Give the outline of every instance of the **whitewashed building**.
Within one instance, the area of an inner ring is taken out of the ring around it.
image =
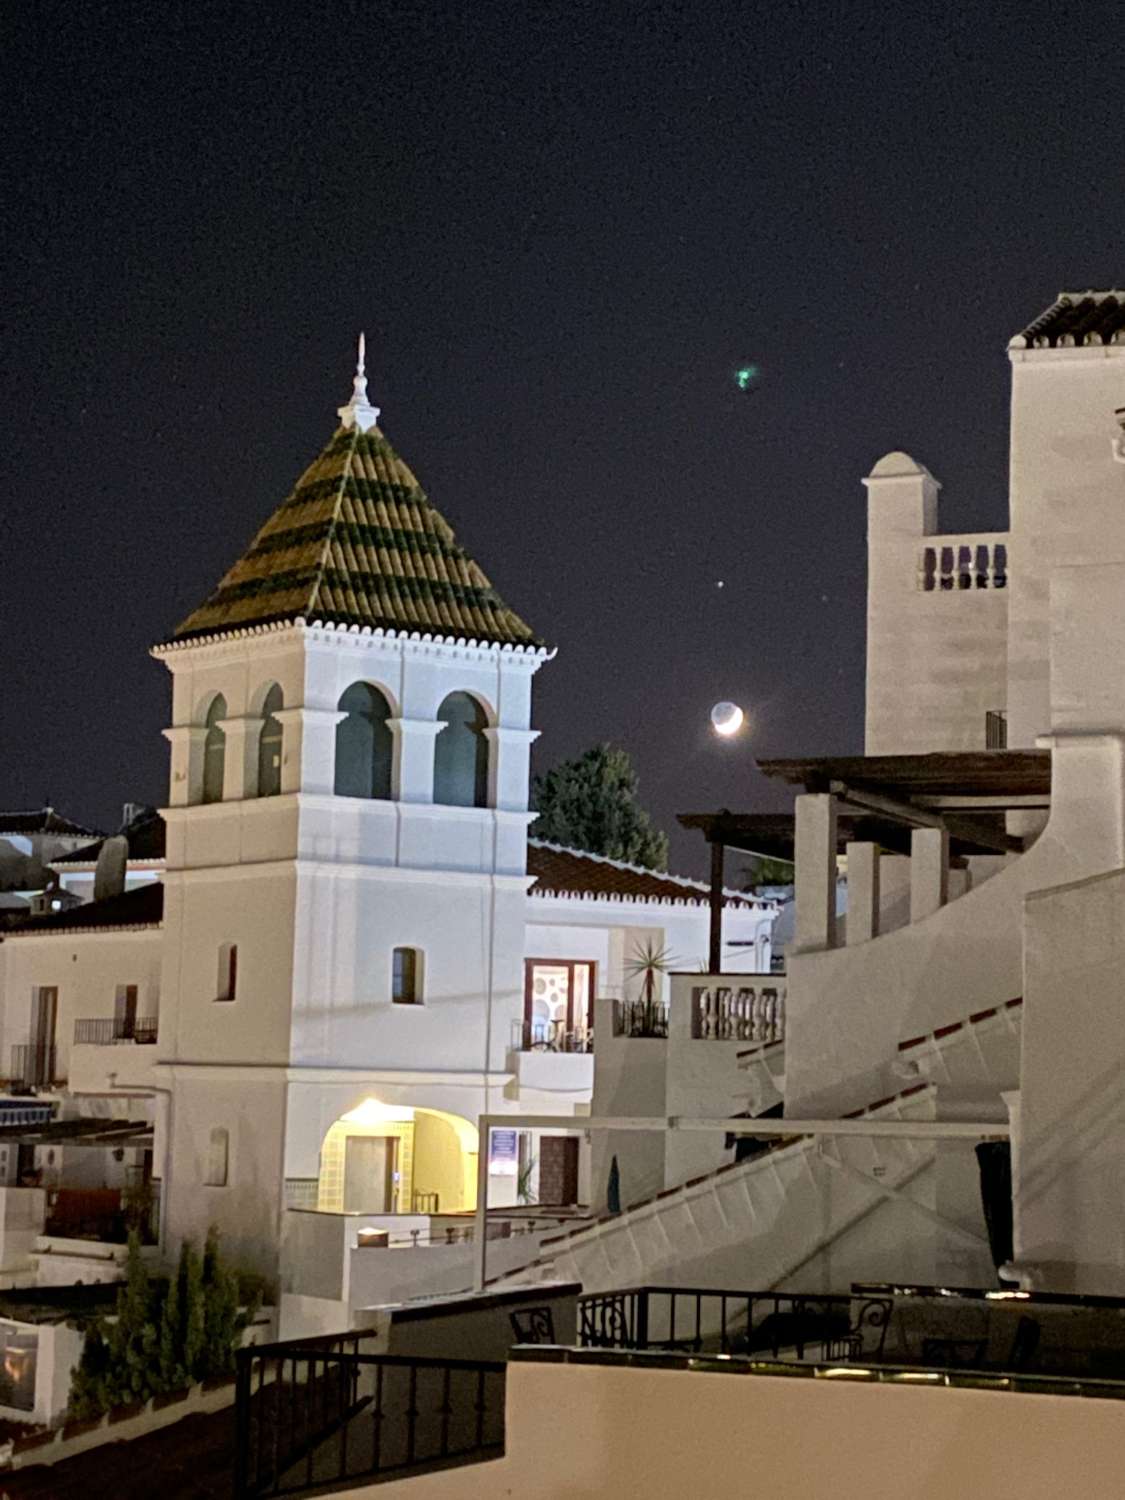
[[[575,1276],[591,1287],[660,1283],[846,1289],[855,1279],[988,1286],[998,1273],[1045,1291],[1125,1294],[1125,1032],[1120,1023],[1125,965],[1125,293],[1065,293],[1009,342],[1012,377],[1010,524],[1004,533],[943,534],[937,481],[919,461],[892,451],[866,477],[869,548],[866,754],[760,763],[798,790],[793,819],[727,812],[684,816],[712,842],[718,872],[723,848],[795,856],[795,935],[787,947],[785,1036],[735,1047],[739,978],[717,972],[674,980],[671,1033],[699,1049],[690,1074],[721,1083],[726,1114],[736,1113],[729,1051],[743,1068],[750,1114],[781,1097],[786,1118],[746,1128],[789,1137],[764,1154],[701,1171],[702,1149],[661,1153],[666,1188],[553,1245],[530,1273]],[[714,1139],[675,1118],[668,1140]],[[1010,1189],[1006,1163],[973,1147],[1010,1141]],[[846,867],[847,920],[837,916],[839,870]],[[700,1015],[724,1023],[701,1030]]]
[[[118,835],[57,860],[59,882],[87,904],[26,924],[0,945],[3,1044],[14,1082],[59,1102],[59,1117],[120,1130],[118,1149],[52,1144],[14,1171],[12,1192],[66,1189],[73,1171],[88,1192],[111,1191],[130,1170],[158,1196],[163,1252],[217,1224],[233,1258],[281,1277],[285,1291],[344,1302],[359,1212],[369,1227],[423,1233],[475,1207],[481,1113],[581,1116],[590,1110],[595,999],[630,999],[645,954],[659,956],[649,994],[666,1003],[669,959],[702,966],[708,950],[707,886],[528,840],[533,677],[552,654],[497,594],[376,426],[361,359],[352,396],[329,443],[202,606],[153,652],[172,674],[169,796],[160,821],[141,813]],[[588,1201],[588,1156],[577,1136],[536,1127],[492,1134],[489,1205],[571,1211]],[[773,905],[728,891],[727,967],[769,970]],[[26,1235],[0,1275],[27,1272]]]

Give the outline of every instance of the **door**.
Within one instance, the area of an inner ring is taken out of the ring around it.
[[[394,1137],[348,1135],[345,1148],[344,1212],[394,1212],[394,1174],[396,1166],[398,1140]]]
[[[539,1189],[538,1200],[541,1205],[567,1206],[576,1204],[578,1196],[578,1163],[579,1141],[576,1136],[558,1136],[544,1135],[540,1137]]]
[[[54,1071],[54,1057],[58,994],[57,987],[41,987],[36,989],[33,1010],[31,1034],[31,1049],[26,1081],[32,1084],[47,1084],[53,1081]]]
[[[115,1009],[114,1040],[134,1040],[136,1031],[137,1007],[137,985],[119,985],[116,990]]]

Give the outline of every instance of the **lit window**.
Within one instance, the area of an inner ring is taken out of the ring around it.
[[[526,959],[525,964],[525,1046],[549,1048],[555,1050],[586,1050],[590,1034],[591,1006],[594,989],[595,964],[591,961],[559,959]]]
[[[210,1134],[205,1185],[220,1187],[226,1187],[228,1180],[229,1158],[229,1131],[222,1127],[213,1127]]]
[[[421,1003],[421,956],[419,950],[403,947],[394,949],[392,971],[392,998],[395,1003],[404,1004]]]
[[[219,951],[217,1001],[232,1001],[236,999],[237,985],[238,951],[237,944],[223,944]]]

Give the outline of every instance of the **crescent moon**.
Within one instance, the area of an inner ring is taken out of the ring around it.
[[[712,710],[712,723],[717,734],[724,737],[729,737],[737,733],[744,723],[745,716],[743,711],[739,706],[732,704],[717,705],[715,709],[722,708],[729,710],[724,714],[716,717],[716,710]]]

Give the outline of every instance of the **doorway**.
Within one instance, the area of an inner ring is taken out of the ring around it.
[[[577,1136],[541,1135],[539,1142],[540,1157],[538,1202],[543,1205],[568,1206],[576,1204],[578,1199],[579,1140]]]
[[[384,1213],[397,1211],[395,1184],[398,1156],[398,1138],[393,1136],[364,1136],[348,1135],[346,1139],[343,1208],[345,1212]]]

